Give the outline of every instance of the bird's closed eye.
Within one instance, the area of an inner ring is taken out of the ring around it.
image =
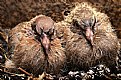
[[[37,24],[36,26],[36,31],[40,36],[43,32],[43,31]]]
[[[73,26],[78,29],[79,29],[81,24],[76,20],[73,20]]]

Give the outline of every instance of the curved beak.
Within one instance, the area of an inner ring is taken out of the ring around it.
[[[41,42],[46,52],[48,52],[50,47],[50,41],[48,37],[45,33],[43,33],[41,38]]]
[[[90,27],[87,27],[86,32],[86,36],[87,38],[91,43],[93,46],[93,32]]]

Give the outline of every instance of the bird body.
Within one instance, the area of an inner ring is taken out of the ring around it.
[[[27,22],[23,22],[19,24],[14,28],[11,30],[9,38],[9,44],[11,48],[11,51],[13,51],[14,55],[12,58],[13,63],[14,63],[16,68],[20,67],[33,74],[33,75],[37,75],[40,74],[45,71],[46,72],[48,73],[59,74],[59,73],[64,65],[66,59],[65,52],[64,47],[63,49],[60,43],[60,40],[56,37],[55,36],[53,40],[51,36],[50,39],[46,39],[48,40],[50,41],[49,46],[49,50],[46,50],[46,47],[43,45],[42,38],[41,34],[36,32],[32,29],[32,25],[36,20],[37,19],[43,17],[49,19],[49,18],[43,15],[34,18]],[[37,38],[35,38],[39,35],[41,37]],[[46,44],[48,45],[49,44],[45,42],[45,44]],[[45,22],[46,24],[50,22]],[[47,38],[49,36],[45,37]],[[38,31],[40,30],[35,30]],[[54,36],[56,35],[51,35]],[[43,19],[42,21],[44,21]],[[37,23],[36,24],[37,26]],[[44,32],[43,33],[44,35]]]
[[[70,68],[73,70],[77,70],[79,69],[84,70],[88,70],[90,66],[91,67],[95,66],[99,64],[103,64],[109,67],[109,68],[113,68],[116,66],[116,62],[118,58],[117,57],[119,52],[120,46],[116,35],[113,31],[111,24],[107,15],[103,13],[100,12],[89,3],[85,2],[80,3],[76,4],[76,7],[74,7],[68,16],[65,17],[65,22],[69,23],[70,25],[70,32],[73,34],[69,36],[71,37],[69,38],[67,38],[66,45],[66,54],[68,58],[69,64],[69,65],[73,65]]]

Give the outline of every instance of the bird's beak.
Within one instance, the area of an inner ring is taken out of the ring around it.
[[[87,38],[91,43],[93,46],[93,32],[90,27],[87,27],[86,32],[86,36]]]
[[[50,41],[48,37],[45,33],[43,33],[43,37],[41,38],[41,42],[46,51],[48,52],[48,51],[50,47]]]

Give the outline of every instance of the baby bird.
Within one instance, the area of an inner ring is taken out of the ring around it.
[[[103,64],[110,68],[110,69],[114,69],[115,68],[118,57],[117,57],[119,52],[120,46],[116,35],[113,31],[112,26],[109,20],[109,17],[105,14],[100,12],[89,3],[85,2],[81,3],[76,4],[76,6],[70,13],[70,14],[65,17],[65,22],[69,23],[70,25],[70,31],[72,34],[68,36],[71,36],[67,38],[66,45],[66,54],[68,58],[69,65],[71,65],[71,70],[88,70],[89,68],[90,67],[95,66],[99,64]]]
[[[65,51],[61,44],[59,39],[56,36],[56,32],[54,28],[57,27],[54,25],[54,21],[49,17],[43,15],[39,15],[27,22],[23,22],[19,24],[10,31],[9,40],[9,44],[11,48],[10,51],[14,53],[12,57],[12,60],[16,68],[20,67],[24,69],[30,73],[31,73],[35,76],[39,75],[40,74],[45,71],[45,72],[55,74],[59,74],[64,65],[66,59],[65,52]]]

